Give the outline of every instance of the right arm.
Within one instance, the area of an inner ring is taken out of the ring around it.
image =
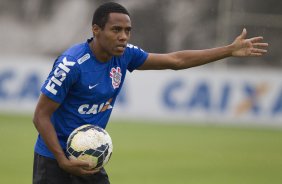
[[[234,40],[232,44],[225,46],[215,48],[200,50],[185,50],[163,54],[150,53],[143,65],[138,68],[140,70],[151,70],[172,69],[176,70],[185,69],[206,64],[212,62],[228,57],[232,56],[237,57],[262,56],[267,52],[266,48],[268,47],[268,43],[262,43],[263,37],[255,37],[248,39],[246,39],[247,32],[245,28],[242,33]]]
[[[44,141],[49,149],[54,155],[60,167],[66,171],[75,175],[83,175],[92,174],[97,172],[93,170],[89,170],[90,166],[87,162],[72,159],[70,160],[66,157],[64,152],[59,143],[56,132],[50,120],[53,113],[60,105],[47,97],[43,94],[41,94],[37,105],[35,111],[33,119],[33,122],[37,130],[42,137]]]

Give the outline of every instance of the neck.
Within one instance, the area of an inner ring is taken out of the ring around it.
[[[103,51],[101,47],[100,47],[94,37],[93,39],[89,44],[92,52],[95,56],[100,62],[106,62],[111,59],[112,56],[107,53],[108,52]]]

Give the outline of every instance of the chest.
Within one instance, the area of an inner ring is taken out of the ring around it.
[[[73,94],[71,94],[79,97],[81,101],[90,101],[94,103],[97,103],[106,101],[116,96],[118,93],[123,83],[125,75],[125,71],[122,71],[122,68],[119,66],[115,66],[113,67],[109,67],[103,70],[95,71],[86,71],[82,72],[78,81],[73,87]]]

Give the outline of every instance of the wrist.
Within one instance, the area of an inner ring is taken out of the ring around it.
[[[66,157],[64,153],[59,153],[55,155],[55,157],[60,167],[64,165],[66,165],[64,164],[68,162],[68,158]]]
[[[235,47],[234,44],[230,44],[226,46],[225,45],[226,53],[226,57],[230,57],[234,56]]]

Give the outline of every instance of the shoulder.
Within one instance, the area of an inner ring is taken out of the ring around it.
[[[56,60],[55,65],[59,66],[60,64],[62,67],[62,64],[70,69],[73,68],[74,72],[79,72],[80,70],[80,65],[89,59],[90,59],[90,54],[87,47],[87,43],[79,43],[81,44],[76,44],[72,46],[63,52]]]
[[[124,54],[127,60],[127,65],[128,63],[127,69],[131,72],[139,67],[144,63],[148,56],[148,53],[143,50],[140,48],[136,46],[131,44],[127,44],[127,46]]]
[[[68,56],[80,64],[86,59],[91,57],[90,56],[90,55],[88,51],[87,44],[88,43],[79,43],[81,44],[76,44],[72,46],[68,49],[62,53],[62,55],[67,56]]]
[[[136,52],[146,52],[139,47],[135,45],[128,43],[126,47],[126,51],[129,52],[133,53]]]
[[[148,55],[148,53],[139,47],[135,45],[131,44],[127,44],[126,49],[124,53],[124,56],[128,58],[133,59],[133,58],[135,59],[140,57],[143,58],[143,57]]]

